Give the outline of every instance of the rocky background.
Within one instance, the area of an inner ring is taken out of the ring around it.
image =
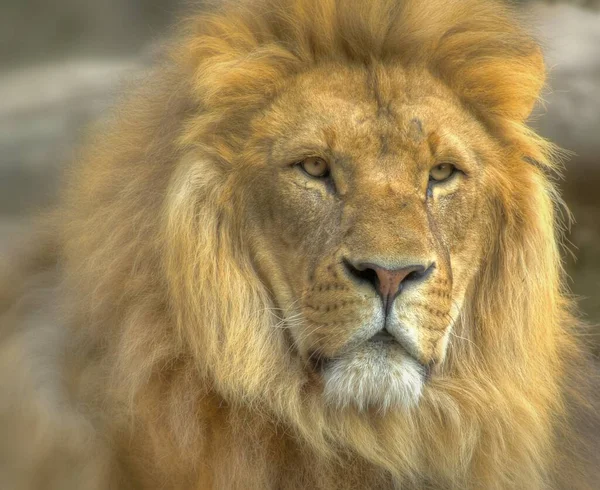
[[[27,0],[0,0],[2,13],[0,17],[0,262],[6,259],[9,251],[27,231],[30,216],[53,200],[62,167],[72,158],[76,144],[89,122],[102,117],[124,82],[133,80],[146,63],[153,44],[158,43],[183,9],[178,0]],[[600,0],[574,0],[570,2],[519,2],[519,6],[528,16],[545,48],[550,75],[544,106],[540,106],[532,123],[545,135],[572,153],[566,167],[562,189],[575,217],[564,258],[571,278],[570,286],[579,299],[586,319],[592,326],[600,323]],[[600,353],[600,327],[591,328],[589,339],[596,353]]]

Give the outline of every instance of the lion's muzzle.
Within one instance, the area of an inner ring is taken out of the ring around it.
[[[402,265],[412,261],[395,261],[396,267],[388,265],[393,262],[387,261],[374,262],[354,261],[345,258],[343,262],[348,276],[360,286],[368,285],[377,293],[381,302],[381,329],[376,332],[371,340],[377,340],[384,337],[389,341],[396,341],[416,360],[425,367],[435,363],[438,359],[422,348],[407,335],[401,334],[396,324],[397,320],[394,314],[393,307],[395,301],[406,288],[418,288],[424,284],[432,274],[436,266],[434,262],[423,261],[419,263],[415,261],[410,265]]]

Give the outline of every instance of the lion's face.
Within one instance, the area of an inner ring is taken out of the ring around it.
[[[481,262],[488,206],[484,190],[490,177],[484,163],[493,145],[479,123],[465,111],[446,89],[427,74],[407,72],[399,68],[354,69],[331,66],[298,76],[267,111],[254,120],[245,169],[250,213],[246,221],[257,270],[281,312],[280,333],[288,332],[292,351],[303,358],[307,370],[320,374],[326,400],[337,406],[378,407],[409,406],[417,401],[433,368],[443,362],[453,324],[460,312],[466,290]]]

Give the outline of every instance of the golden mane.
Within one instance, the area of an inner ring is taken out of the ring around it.
[[[527,128],[526,122],[545,79],[539,46],[521,28],[510,8],[498,2],[483,0],[371,0],[260,0],[216,3],[190,18],[165,62],[96,136],[70,174],[64,201],[53,223],[58,233],[65,320],[80,341],[72,362],[84,373],[75,384],[85,400],[104,392],[102,425],[111,433],[130,434],[136,454],[126,457],[140,465],[149,460],[156,475],[203,475],[202,456],[211,452],[219,428],[230,436],[253,442],[256,452],[252,458],[229,452],[211,471],[224,472],[225,457],[236,458],[236,470],[249,488],[265,488],[272,483],[269,467],[280,461],[277,439],[291,433],[298,442],[298,451],[317,455],[323,488],[333,481],[343,461],[365,461],[406,485],[420,485],[426,468],[429,484],[468,488],[550,488],[558,427],[566,427],[565,393],[569,366],[580,358],[558,250],[562,226],[555,208],[561,204],[549,174],[556,170],[551,146]],[[399,64],[409,69],[426,69],[449,88],[506,148],[505,158],[493,172],[501,194],[494,221],[485,224],[489,240],[487,256],[465,302],[446,363],[452,376],[433,380],[417,410],[378,418],[327,410],[303,384],[285,338],[277,328],[279,320],[267,288],[259,281],[245,246],[243,172],[233,172],[239,155],[253,152],[246,144],[251,119],[266,109],[291,77],[323,62],[360,65]],[[366,470],[357,462],[356,483]],[[220,482],[206,477],[205,487]]]

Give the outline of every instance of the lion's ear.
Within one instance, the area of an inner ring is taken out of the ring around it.
[[[468,104],[484,114],[495,116],[519,122],[525,121],[531,113],[545,81],[545,67],[541,48],[528,36],[505,25],[506,31],[502,32],[501,26],[498,30],[487,31],[464,29],[454,29],[444,35],[435,53],[434,68],[439,74],[463,99]]]

